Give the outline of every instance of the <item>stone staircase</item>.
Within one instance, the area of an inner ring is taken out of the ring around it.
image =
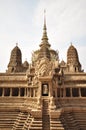
[[[79,128],[81,128],[81,130],[86,130],[86,110],[84,113],[84,109],[83,111],[81,111],[77,112],[79,111],[73,112],[73,115],[75,119],[78,123],[79,124]]]
[[[28,130],[43,130],[42,127],[42,119],[38,118],[36,118],[31,121],[33,122],[31,122]]]
[[[65,130],[69,130],[69,128],[65,119],[63,113],[60,117],[60,119],[65,129]]]
[[[29,127],[32,122],[33,118],[32,119],[31,115],[28,115],[28,116],[22,129],[23,130],[28,130]]]
[[[21,97],[23,98],[17,97],[0,97],[0,111],[6,110],[4,111],[8,110],[6,111],[15,111],[15,109],[17,110],[21,110],[20,109],[22,105],[25,101],[25,98]]]
[[[43,99],[43,102],[42,107],[43,105],[42,112],[42,118],[43,130],[50,130],[50,121],[49,108],[49,100],[47,99]]]
[[[22,130],[23,127],[27,118],[28,114],[27,112],[20,112],[15,122],[12,130]]]
[[[42,112],[42,117],[43,129],[41,130],[65,130],[58,116],[55,115],[55,118],[52,118],[50,114],[50,112],[49,108],[50,110],[49,105],[49,100],[47,99],[43,99],[43,102],[42,107],[43,105]]]
[[[35,98],[28,98],[30,99],[26,99],[22,105],[22,107],[25,107],[29,109],[33,109],[31,108],[36,109],[38,107],[37,103],[37,99]]]
[[[65,130],[59,118],[57,118],[53,119],[55,118],[51,119],[50,124],[50,130]]]
[[[0,130],[11,130],[16,119],[19,113],[18,111],[1,111],[0,114]]]
[[[79,126],[77,122],[74,118],[72,113],[70,112],[65,112],[61,115],[61,119],[65,129],[68,130],[79,130]]]

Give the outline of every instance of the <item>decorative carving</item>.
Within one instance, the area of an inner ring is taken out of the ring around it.
[[[53,65],[53,63],[46,58],[41,59],[43,60],[37,62],[35,70],[36,75],[38,75],[38,77],[41,76],[47,76],[52,75]]]

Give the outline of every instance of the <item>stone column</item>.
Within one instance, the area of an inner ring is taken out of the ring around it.
[[[55,91],[55,96],[57,99],[57,88]]]
[[[66,90],[64,86],[63,87],[63,97],[66,97]]]
[[[4,97],[4,88],[2,88],[2,97]]]
[[[51,98],[53,95],[52,86],[52,82],[48,82],[49,91],[48,94]]]
[[[31,87],[29,92],[30,98],[31,96]]]
[[[4,89],[6,88],[3,88],[2,91],[2,97],[4,97]]]
[[[27,87],[27,97],[29,97],[29,91]]]
[[[62,80],[63,92],[63,97],[66,97],[66,92],[64,84],[64,77]]]
[[[24,95],[26,98],[27,94],[27,88],[24,88]]]
[[[70,94],[72,98],[72,88],[70,88]]]
[[[35,89],[33,89],[33,97],[35,97]]]
[[[19,89],[18,95],[20,98],[20,87]]]
[[[61,88],[60,86],[60,97],[62,97],[62,93]]]
[[[27,96],[30,97],[30,88],[27,88]]]
[[[28,88],[26,88],[26,97],[28,97]]]
[[[35,95],[37,98],[37,87],[35,90]]]
[[[79,87],[79,97],[81,97],[81,89]]]
[[[42,83],[40,81],[39,85],[40,87],[38,89],[38,93],[37,97],[39,97],[39,99],[42,95]]]
[[[57,94],[57,98],[58,96],[58,87],[56,90]]]
[[[10,88],[10,98],[12,95],[12,88]]]

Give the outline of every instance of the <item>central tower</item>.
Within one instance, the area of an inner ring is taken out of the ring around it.
[[[35,75],[34,79],[37,79],[39,83],[38,92],[38,96],[43,98],[44,97],[51,97],[56,94],[53,94],[55,93],[55,89],[53,93],[53,91],[52,87],[54,86],[52,86],[53,82],[52,84],[53,75],[55,72],[55,71],[59,66],[59,61],[58,54],[55,50],[51,49],[51,46],[48,41],[47,30],[46,23],[46,19],[45,10],[44,12],[44,18],[43,33],[41,41],[42,39],[42,41],[40,45],[38,46],[40,47],[39,50],[38,50],[33,53],[32,60],[33,58],[32,63],[34,67],[35,65]]]

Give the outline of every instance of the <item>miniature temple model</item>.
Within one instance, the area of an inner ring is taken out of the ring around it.
[[[34,51],[32,55],[32,61],[30,64],[26,59],[24,63],[22,61],[22,53],[17,43],[16,45],[11,52],[10,59],[8,63],[7,69],[5,73],[0,73],[0,130],[86,130],[86,74],[82,69],[81,63],[80,63],[77,49],[75,48],[73,44],[70,45],[67,51],[67,61],[65,62],[64,60],[60,61],[59,58],[59,53],[56,51],[52,49],[51,45],[48,40],[46,21],[46,18],[44,13],[44,20],[43,33],[42,37],[41,42],[39,45],[39,49]],[[58,48],[58,43],[57,46]]]

